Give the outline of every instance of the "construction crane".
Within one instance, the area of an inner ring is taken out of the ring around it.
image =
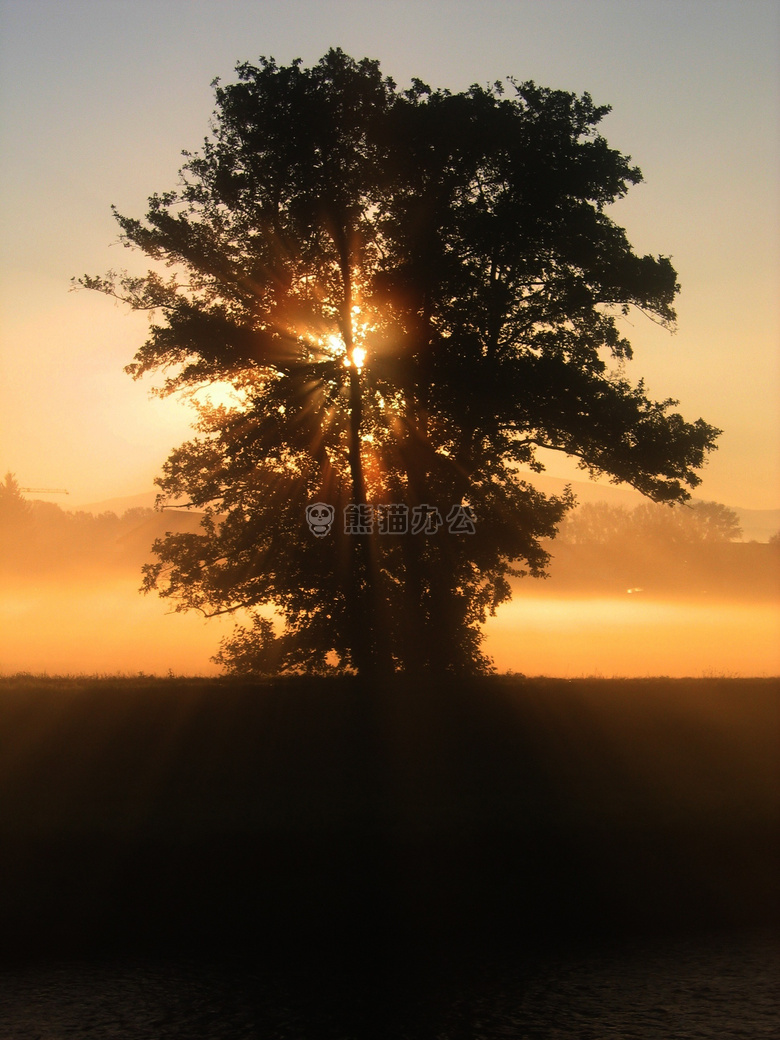
[[[20,487],[18,491],[23,492],[32,493],[61,494],[69,494],[69,492],[65,489],[38,488]]]

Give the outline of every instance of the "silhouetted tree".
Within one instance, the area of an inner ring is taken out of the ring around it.
[[[30,514],[30,504],[24,497],[13,473],[8,472],[0,486],[0,528],[4,528],[7,532],[16,529],[29,522]]]
[[[697,528],[701,539],[708,542],[734,541],[742,538],[743,532],[738,512],[720,503],[711,501],[692,502],[690,509],[693,516],[693,524]]]
[[[678,281],[668,257],[638,256],[605,209],[642,178],[628,158],[610,148],[595,128],[610,109],[583,97],[515,81],[453,94],[416,81],[404,92],[381,74],[378,63],[332,50],[312,69],[266,60],[238,66],[238,83],[217,87],[212,133],[198,154],[187,153],[178,190],[152,196],[145,222],[116,214],[126,243],[172,270],[82,278],[79,283],[155,313],[148,340],[127,370],[135,377],[165,370],[164,393],[228,383],[236,390],[234,407],[199,401],[198,437],[173,452],[158,483],[167,500],[185,500],[206,511],[202,534],[174,534],[157,545],[159,562],[147,569],[145,587],[210,615],[274,604],[287,626],[280,637],[262,620],[223,647],[223,662],[253,659],[259,669],[439,670],[462,673],[489,666],[479,647],[483,621],[510,593],[509,574],[542,575],[548,559],[539,539],[552,536],[573,498],[544,496],[517,473],[522,464],[540,470],[535,449],[553,447],[659,501],[683,501],[719,431],[700,420],[687,424],[669,401],[655,402],[621,373],[632,352],[618,324],[632,305],[671,327]],[[378,533],[346,533],[342,512],[398,505],[429,532]],[[319,501],[336,507],[330,534],[317,538],[306,525],[305,507]],[[473,511],[474,533],[452,533],[436,519],[468,520]]]

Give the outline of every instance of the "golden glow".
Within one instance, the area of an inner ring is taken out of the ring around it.
[[[617,598],[547,596],[528,592],[501,606],[486,626],[486,648],[500,672],[511,669],[530,675],[573,677],[584,675],[635,676],[777,675],[780,670],[780,607],[776,602],[649,600],[642,596]],[[209,659],[237,619],[228,617],[205,620],[197,613],[171,614],[169,604],[155,596],[138,596],[138,576],[134,568],[130,574],[70,576],[36,582],[6,577],[0,583],[0,673],[23,671],[58,673],[146,673],[215,674],[220,670]]]
[[[499,671],[514,669],[529,675],[553,675],[567,677],[594,675],[606,677],[629,676],[777,675],[780,670],[780,606],[774,601],[646,599],[642,594],[616,598],[533,595],[530,591],[501,606],[485,626],[486,646]]]
[[[220,639],[232,631],[233,619],[214,618],[208,622],[196,614],[171,613],[170,604],[156,596],[142,596],[138,594],[139,576],[134,573],[101,578],[96,576],[80,580],[65,575],[45,582],[5,581],[0,584],[0,627],[5,637],[0,658],[0,671],[6,675],[23,670],[53,674],[169,674],[216,674],[221,670],[208,659],[216,652]]]
[[[366,336],[377,327],[366,319],[358,320],[363,313],[363,309],[359,304],[351,307],[351,327],[350,332],[353,345],[352,350],[348,352],[344,338],[339,333],[330,333],[321,337],[317,341],[319,346],[332,356],[336,358],[341,357],[344,366],[349,368],[353,365],[359,370],[363,369],[367,360],[368,352],[365,343]]]
[[[320,341],[322,345],[327,351],[335,356],[345,354],[346,348],[343,339],[337,334],[329,334]]]

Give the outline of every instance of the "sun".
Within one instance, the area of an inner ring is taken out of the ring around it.
[[[344,357],[344,365],[349,366],[352,362],[357,369],[362,369],[364,365],[367,356],[367,352],[365,348],[358,346],[353,349],[351,362],[349,357]]]
[[[319,345],[335,358],[342,357],[345,368],[353,366],[360,371],[364,368],[369,353],[363,344],[367,334],[371,332],[374,327],[368,321],[359,319],[363,309],[358,304],[352,307],[351,334],[353,345],[351,352],[348,352],[343,336],[337,333],[331,333],[319,338]]]

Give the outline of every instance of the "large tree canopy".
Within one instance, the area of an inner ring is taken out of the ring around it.
[[[178,190],[152,196],[145,221],[117,215],[125,243],[164,263],[143,277],[111,274],[79,281],[153,313],[150,337],[127,370],[136,377],[162,369],[167,375],[163,393],[230,383],[237,394],[232,408],[199,402],[198,437],[173,452],[158,483],[167,499],[188,501],[206,513],[202,535],[172,535],[157,546],[159,561],[146,572],[146,587],[209,614],[273,605],[286,624],[280,636],[263,615],[222,649],[228,667],[264,670],[347,668],[470,671],[488,665],[480,650],[481,624],[510,591],[507,577],[518,569],[541,576],[548,559],[539,539],[553,535],[572,497],[544,497],[520,473],[537,468],[537,448],[565,451],[589,471],[629,483],[659,503],[685,501],[718,431],[701,420],[688,424],[667,400],[656,402],[623,374],[632,352],[620,322],[632,306],[671,328],[678,280],[668,257],[638,256],[605,209],[642,178],[629,158],[610,148],[595,129],[608,110],[583,97],[512,80],[455,94],[416,81],[403,92],[370,60],[356,61],[333,49],[312,69],[265,60],[238,66],[238,83],[217,86],[213,131],[197,154],[187,153]],[[317,501],[336,508],[329,534],[319,538],[307,525],[305,507]],[[363,516],[375,506],[373,531],[351,533],[342,520],[345,506]],[[381,522],[397,505],[410,511],[407,532],[384,533]],[[445,518],[474,520],[450,531]]]

